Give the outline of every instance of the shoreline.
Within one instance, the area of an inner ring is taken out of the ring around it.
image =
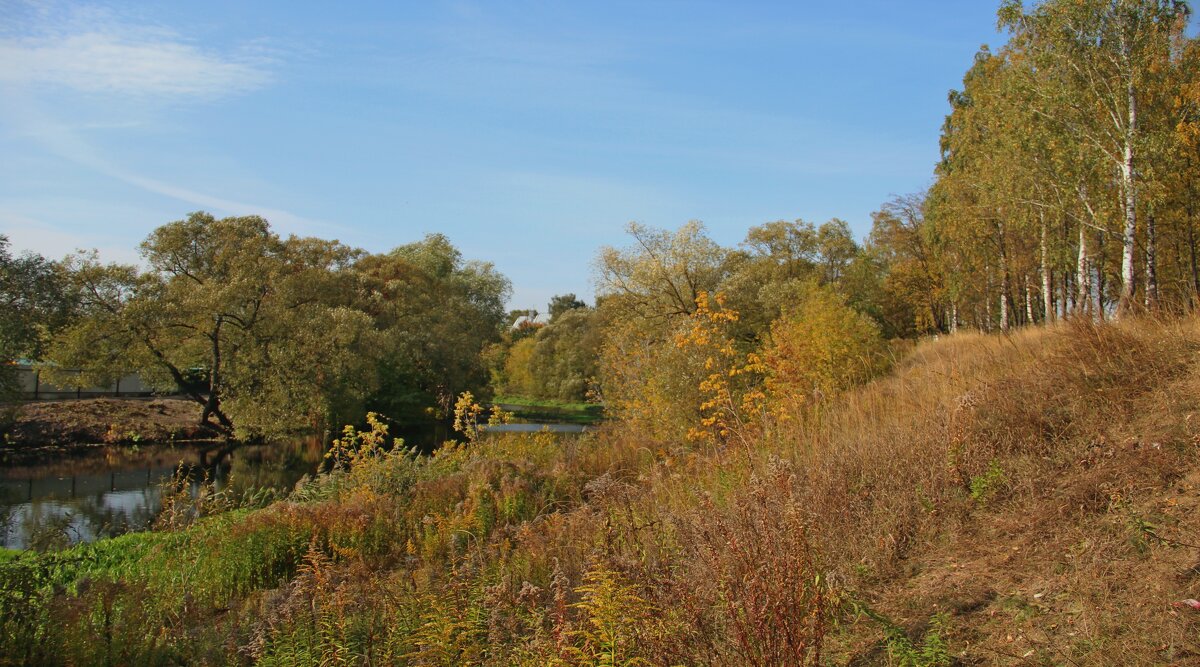
[[[94,398],[29,402],[17,404],[15,418],[0,431],[3,443],[0,447],[0,468],[85,456],[104,447],[133,447],[146,444],[197,444],[222,442],[223,438],[213,430],[198,424],[200,409],[194,402],[173,398],[130,399]]]

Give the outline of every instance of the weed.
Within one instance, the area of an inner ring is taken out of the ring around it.
[[[576,633],[579,655],[589,665],[600,667],[631,667],[651,664],[643,658],[636,656],[637,630],[646,623],[652,612],[652,607],[638,594],[635,586],[622,582],[618,574],[603,567],[595,567],[584,575],[584,584],[574,590],[583,598],[574,606],[581,612],[584,619],[582,626]]]
[[[986,471],[982,474],[971,478],[969,483],[970,497],[979,504],[984,505],[996,495],[1003,485],[1008,483],[1008,479],[998,461],[994,459],[989,462]]]
[[[948,667],[955,661],[949,650],[945,635],[949,625],[949,618],[945,613],[934,614],[930,620],[928,628],[919,640],[915,642],[899,628],[893,625],[887,628],[885,632],[888,656],[897,667]]]

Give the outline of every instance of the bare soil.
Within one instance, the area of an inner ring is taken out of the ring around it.
[[[87,450],[96,445],[129,445],[141,443],[215,439],[219,434],[198,424],[200,407],[193,402],[179,399],[124,399],[99,398],[95,399],[32,402],[19,405],[14,422],[4,431],[4,443],[0,450],[0,462],[7,464],[31,461],[72,450]]]

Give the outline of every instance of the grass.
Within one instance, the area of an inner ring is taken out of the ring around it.
[[[1000,337],[965,334],[919,344],[888,376],[777,423],[763,424],[751,447],[697,449],[684,443],[647,446],[648,439],[617,422],[574,440],[536,434],[496,435],[425,458],[383,453],[302,486],[284,502],[207,517],[179,530],[129,535],[56,553],[0,556],[0,663],[167,664],[174,662],[293,664],[713,665],[804,664],[1165,664],[1200,660],[1200,615],[1171,603],[1200,596],[1200,461],[1200,319],[1068,325]]]
[[[604,406],[600,404],[581,402],[567,402],[550,399],[540,399],[517,396],[498,396],[493,399],[493,404],[508,406],[517,418],[538,421],[590,424],[598,423],[604,419]]]

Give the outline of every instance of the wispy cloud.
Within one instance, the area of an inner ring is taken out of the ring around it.
[[[306,218],[282,209],[212,195],[177,185],[127,169],[106,158],[69,125],[52,120],[49,115],[27,102],[22,105],[10,99],[10,120],[28,136],[55,155],[140,189],[220,214],[233,215],[260,215],[266,218],[280,231],[302,235],[323,232],[345,232],[339,226]]]
[[[96,249],[105,260],[134,264],[140,263],[140,259],[133,246],[113,242],[112,234],[102,232],[90,233],[79,230],[68,230],[5,208],[0,208],[0,233],[8,238],[16,252],[33,252],[52,259],[58,259],[77,250]]]
[[[16,13],[21,16],[0,33],[0,84],[57,87],[89,93],[129,95],[141,97],[216,97],[253,90],[269,82],[270,57],[254,44],[243,45],[231,52],[201,48],[182,35],[168,28],[121,18],[107,10],[76,7],[58,10],[52,7]]]
[[[224,215],[263,215],[281,232],[303,234],[335,230],[336,226],[312,220],[281,209],[208,193],[173,182],[170,176],[125,166],[87,138],[91,130],[139,126],[139,120],[96,120],[95,115],[123,117],[134,105],[161,111],[162,105],[180,101],[210,101],[263,87],[270,81],[275,56],[258,41],[222,48],[202,47],[175,29],[96,5],[0,0],[0,7],[11,20],[0,25],[0,115],[13,135],[31,140],[50,153],[141,190]],[[102,98],[94,103],[66,105],[52,103],[52,93],[63,91],[89,94]],[[30,231],[39,230],[31,245],[62,241],[47,223],[26,221]],[[0,218],[12,226],[21,222],[10,212]]]

